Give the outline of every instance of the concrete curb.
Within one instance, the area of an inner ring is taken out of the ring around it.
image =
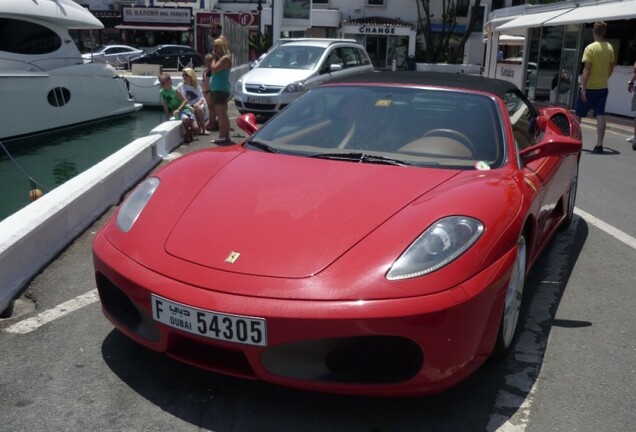
[[[117,204],[126,192],[162,161],[167,154],[182,143],[181,121],[170,121],[161,124],[150,132],[148,136],[137,139],[109,157],[48,193],[41,198],[0,222],[0,315],[10,308],[13,300],[39,271],[43,268],[112,205]]]

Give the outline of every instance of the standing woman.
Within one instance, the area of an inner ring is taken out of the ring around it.
[[[217,117],[217,122],[219,129],[219,137],[210,142],[217,144],[222,144],[231,142],[230,137],[230,123],[228,115],[228,102],[231,93],[230,72],[232,65],[232,61],[228,43],[226,37],[219,37],[213,41],[213,59],[211,65],[212,75],[210,79],[210,89],[212,92],[212,103],[214,112]]]
[[[207,107],[208,107],[208,121],[206,129],[211,131],[218,130],[216,123],[216,116],[214,113],[211,94],[210,85],[210,79],[212,74],[211,69],[211,64],[213,57],[212,53],[208,53],[205,57],[204,62],[204,68],[202,72],[202,88]]]

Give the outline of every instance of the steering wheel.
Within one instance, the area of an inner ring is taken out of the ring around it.
[[[437,128],[429,131],[423,135],[423,137],[436,136],[446,137],[451,138],[457,141],[466,147],[474,158],[477,153],[477,149],[471,140],[467,136],[460,132],[452,129],[442,128]]]

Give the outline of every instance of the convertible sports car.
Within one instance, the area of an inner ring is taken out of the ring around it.
[[[332,81],[307,93],[258,129],[253,113],[239,117],[238,124],[251,135],[244,143],[201,150],[175,160],[141,183],[127,198],[94,240],[95,277],[104,313],[120,331],[138,343],[186,363],[212,371],[309,390],[377,396],[410,396],[438,392],[459,383],[491,356],[502,356],[514,344],[527,272],[553,235],[572,220],[581,150],[581,128],[568,110],[556,107],[535,108],[513,84],[481,77],[411,72],[374,72],[350,78]]]

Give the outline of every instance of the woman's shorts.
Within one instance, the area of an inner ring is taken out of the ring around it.
[[[182,110],[180,114],[181,121],[182,120],[189,119],[193,121],[195,121],[195,115],[193,111],[191,110]]]
[[[226,92],[216,91],[212,91],[212,101],[213,105],[226,105],[228,102],[230,97],[230,93]]]

